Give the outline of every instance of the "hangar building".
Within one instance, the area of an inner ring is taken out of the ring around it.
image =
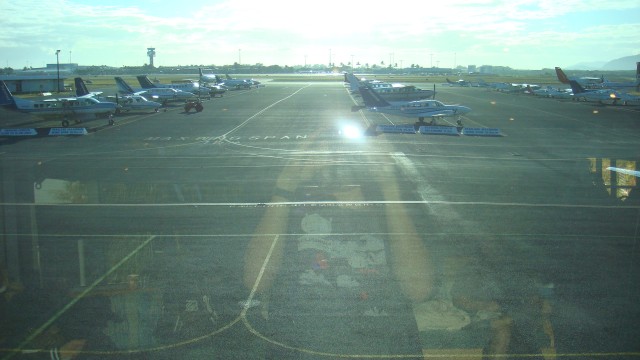
[[[64,91],[64,82],[66,77],[61,76],[59,79],[59,89],[58,87],[58,79],[57,75],[0,75],[0,80],[3,80],[11,92],[15,94],[28,93],[32,93],[55,92],[59,90]]]

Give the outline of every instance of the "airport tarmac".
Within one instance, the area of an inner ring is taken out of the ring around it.
[[[92,358],[274,358],[479,358],[492,351],[506,358],[639,358],[638,296],[640,199],[636,177],[607,170],[608,166],[638,171],[640,107],[602,105],[501,93],[480,88],[437,88],[437,100],[471,107],[462,120],[464,127],[499,129],[501,136],[437,135],[366,132],[380,125],[411,125],[416,121],[358,109],[361,99],[350,94],[342,82],[294,83],[268,82],[264,88],[227,92],[223,97],[204,101],[204,112],[186,114],[178,104],[158,113],[118,115],[112,127],[102,118],[74,126],[87,128],[87,135],[0,137],[4,253],[14,261],[6,265],[25,289],[4,307],[15,315],[2,325],[1,360],[48,347],[52,327],[70,339],[88,339],[81,356]],[[2,128],[58,126],[2,111]],[[454,126],[456,119],[439,119],[438,124]]]

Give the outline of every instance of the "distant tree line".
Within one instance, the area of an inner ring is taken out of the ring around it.
[[[418,64],[411,64],[401,67],[396,64],[392,64],[382,61],[378,63],[356,63],[352,66],[351,62],[341,63],[288,66],[272,65],[265,66],[264,64],[258,63],[252,65],[235,63],[228,65],[193,65],[161,66],[157,67],[146,64],[139,66],[131,66],[113,67],[104,65],[96,66],[79,66],[72,74],[80,76],[99,75],[134,75],[155,73],[174,74],[197,74],[200,67],[206,74],[282,74],[305,73],[334,72],[349,72],[379,74],[398,74],[478,76],[485,75],[534,76],[538,75],[555,76],[555,70],[550,68],[535,70],[520,70],[502,66],[492,66],[486,65],[480,66],[473,73],[469,73],[466,67],[460,66],[454,69],[433,67],[429,68],[422,67]],[[605,76],[622,78],[635,77],[635,70],[623,71],[607,71],[569,70],[573,76]],[[19,71],[10,67],[0,68],[0,75],[20,75],[24,70],[36,74],[39,69],[25,67]]]

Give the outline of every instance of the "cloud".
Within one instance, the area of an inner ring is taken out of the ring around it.
[[[292,0],[250,1],[190,1],[188,5],[147,0],[131,1],[113,0],[107,5],[96,5],[89,1],[51,0],[45,8],[39,1],[28,0],[3,4],[4,30],[0,38],[0,50],[11,61],[23,61],[29,57],[49,62],[54,48],[74,52],[77,62],[114,65],[138,65],[147,61],[145,48],[155,46],[158,53],[156,64],[218,64],[231,63],[238,60],[238,49],[242,49],[243,62],[301,64],[306,54],[309,62],[328,62],[328,53],[331,48],[335,58],[348,63],[353,55],[363,62],[378,62],[393,53],[397,59],[404,59],[405,63],[426,63],[431,52],[443,60],[456,52],[461,55],[481,52],[486,59],[493,57],[502,61],[510,60],[501,49],[509,48],[509,56],[519,53],[525,46],[538,57],[548,51],[561,49],[560,43],[570,41],[573,48],[590,49],[608,40],[608,47],[627,51],[633,38],[638,39],[638,24],[607,24],[597,15],[607,10],[637,11],[640,7],[636,1],[624,0],[609,2],[590,0],[570,0],[559,2],[548,0],[515,0],[509,1],[487,0],[451,0],[440,2],[395,1],[392,7],[369,3],[328,0],[317,3],[302,3]],[[584,17],[594,20],[583,22],[579,30],[562,22],[567,18],[580,19]]]

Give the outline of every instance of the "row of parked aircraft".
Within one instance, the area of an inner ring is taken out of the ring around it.
[[[560,67],[556,67],[555,69],[558,80],[563,84],[569,86],[569,88],[561,88],[549,86],[543,88],[539,85],[529,84],[497,83],[489,83],[481,79],[477,82],[471,82],[461,79],[455,82],[448,79],[446,85],[450,86],[473,87],[482,87],[494,89],[501,92],[527,94],[546,97],[564,99],[570,99],[582,101],[594,101],[602,103],[609,102],[614,105],[620,103],[625,105],[636,102],[640,102],[640,97],[630,94],[629,91],[640,91],[640,63],[637,63],[636,76],[636,80],[627,82],[612,82],[602,78],[592,77],[587,77],[569,78]]]
[[[370,110],[395,115],[417,118],[419,123],[424,123],[425,118],[431,118],[431,124],[435,124],[435,119],[441,117],[454,116],[458,118],[457,125],[461,126],[461,115],[468,113],[472,109],[461,105],[447,105],[435,100],[435,84],[433,91],[419,89],[414,86],[381,82],[382,81],[361,79],[350,73],[345,73],[345,81],[349,86],[352,93],[360,94],[366,107]],[[471,83],[461,79],[454,83],[447,78],[447,86],[472,86],[492,88],[498,91],[514,93],[519,93],[556,98],[564,98],[576,100],[595,101],[602,103],[609,101],[613,104],[636,102],[640,103],[640,98],[618,89],[634,90],[640,90],[640,63],[637,63],[636,82],[613,82],[607,81],[602,78],[584,78],[571,79],[557,66],[556,75],[561,83],[570,85],[570,89],[561,89],[550,87],[542,88],[538,85],[526,84],[496,83],[488,83],[481,79],[476,83]]]
[[[249,89],[254,86],[259,86],[262,84],[257,80],[248,78],[244,79],[233,78],[226,73],[225,78],[215,74],[204,74],[202,70],[203,69],[199,69],[199,74],[200,76],[199,81],[207,86],[211,85],[220,87],[227,90],[234,90]]]
[[[350,73],[345,73],[345,83],[349,84],[351,92],[360,94],[365,105],[370,111],[412,118],[416,118],[419,124],[425,124],[425,118],[430,118],[430,125],[436,125],[436,118],[449,117],[457,117],[457,125],[462,126],[461,116],[471,111],[468,107],[460,105],[447,105],[435,99],[436,92],[434,84],[434,90],[423,90],[409,85],[385,83],[380,81],[360,79]]]
[[[43,118],[62,119],[62,126],[67,127],[71,119],[78,123],[86,119],[106,116],[126,111],[157,111],[163,106],[170,102],[184,102],[197,97],[208,96],[221,96],[229,89],[235,90],[248,89],[261,83],[251,79],[234,79],[227,75],[225,79],[215,75],[205,75],[200,69],[200,81],[188,81],[181,83],[163,84],[151,81],[145,74],[136,77],[142,88],[134,89],[120,77],[114,77],[119,93],[113,96],[103,96],[101,92],[90,92],[82,78],[75,78],[76,97],[52,98],[37,100],[29,100],[14,97],[4,82],[0,81],[0,106],[6,109],[26,113]]]
[[[636,80],[628,82],[612,82],[602,78],[597,82],[592,78],[570,78],[558,67],[555,68],[558,79],[561,83],[569,85],[572,91],[572,97],[577,100],[590,101],[596,101],[602,103],[609,101],[614,105],[620,102],[626,105],[632,102],[640,102],[640,97],[630,94],[629,91],[640,91],[640,62],[638,62],[636,72]]]

